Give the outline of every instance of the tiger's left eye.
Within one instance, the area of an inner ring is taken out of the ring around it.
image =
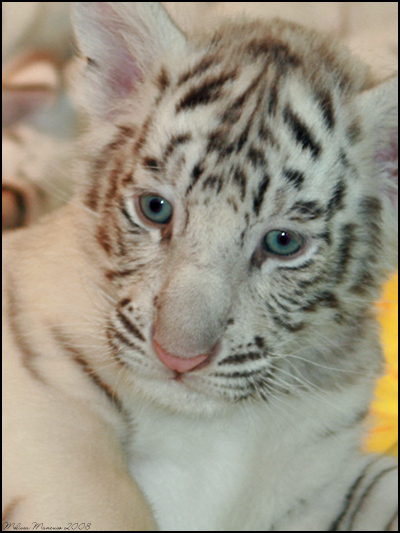
[[[267,251],[276,256],[287,257],[297,253],[304,247],[304,239],[298,235],[284,230],[273,230],[268,232],[264,238],[264,244]]]
[[[142,215],[148,220],[156,224],[164,225],[169,223],[172,217],[173,211],[172,205],[164,198],[160,196],[152,194],[143,194],[139,199],[139,205]]]

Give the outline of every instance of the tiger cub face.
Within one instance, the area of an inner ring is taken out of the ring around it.
[[[269,22],[228,22],[212,33],[190,38],[181,33],[158,2],[77,2],[75,21],[78,40],[87,64],[83,80],[83,102],[91,117],[91,131],[86,139],[87,176],[79,194],[86,207],[95,213],[90,234],[108,265],[103,276],[116,303],[106,321],[107,335],[115,359],[143,393],[168,408],[190,412],[212,411],[241,402],[270,402],[284,396],[351,385],[362,371],[378,371],[380,363],[370,309],[388,272],[395,267],[397,251],[397,78],[375,86],[366,68],[338,44],[304,28],[277,20]]]

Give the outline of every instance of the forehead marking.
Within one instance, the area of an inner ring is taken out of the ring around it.
[[[313,158],[316,159],[320,156],[321,150],[321,146],[315,139],[309,128],[306,125],[294,111],[293,111],[288,104],[285,108],[283,115],[284,121],[290,128],[294,136],[296,141],[301,145],[303,150],[309,150]]]
[[[264,199],[264,197],[270,183],[270,177],[268,174],[264,174],[263,178],[262,179],[259,184],[257,192],[254,197],[253,200],[253,209],[256,215],[257,216],[258,216]]]
[[[192,110],[201,105],[207,105],[220,99],[222,95],[222,89],[227,82],[235,80],[237,76],[237,72],[235,68],[233,71],[210,78],[204,81],[200,85],[190,88],[187,92],[176,105],[176,112],[179,113],[186,110]]]

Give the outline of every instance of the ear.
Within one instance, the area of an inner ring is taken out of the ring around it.
[[[368,153],[365,162],[372,169],[373,189],[378,192],[384,207],[382,215],[385,235],[385,247],[388,253],[387,255],[388,267],[396,268],[397,264],[398,232],[398,106],[398,77],[396,76],[369,90],[360,95],[358,103],[363,123],[363,128],[368,146]]]
[[[185,37],[174,24],[165,10],[159,2],[77,2],[75,6],[74,23],[77,39],[82,53],[88,60],[85,75],[86,80],[85,99],[89,108],[101,118],[111,118],[120,101],[135,92],[138,87],[155,66],[166,54],[178,52],[184,48],[186,43]]]

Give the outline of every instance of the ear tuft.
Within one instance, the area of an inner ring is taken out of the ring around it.
[[[121,101],[134,93],[140,84],[163,57],[172,52],[182,50],[186,42],[185,38],[169,17],[166,11],[159,2],[76,2],[74,14],[74,25],[78,43],[82,53],[88,60],[85,75],[86,80],[85,97],[87,107],[99,117],[110,119]]]

